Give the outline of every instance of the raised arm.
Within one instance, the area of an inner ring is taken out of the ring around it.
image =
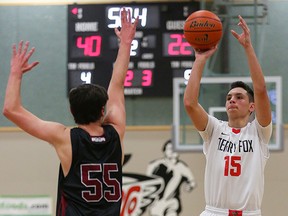
[[[106,115],[103,123],[111,124],[115,127],[119,135],[121,140],[123,140],[125,131],[126,121],[126,117],[124,95],[124,83],[130,59],[130,54],[131,44],[134,38],[138,21],[138,17],[133,24],[132,21],[130,11],[128,11],[124,7],[121,11],[121,31],[116,28],[115,33],[120,41],[119,44],[119,48],[116,60],[113,67],[113,71],[111,80],[108,89],[108,95],[109,97],[106,108]]]
[[[257,119],[261,126],[265,127],[271,123],[271,112],[270,103],[267,92],[265,80],[262,70],[251,42],[250,31],[244,19],[239,15],[239,21],[238,25],[242,28],[243,32],[241,34],[237,34],[234,30],[231,30],[232,35],[235,37],[244,48],[246,55],[250,72],[250,75],[252,80],[254,92],[255,108],[255,114]]]
[[[208,115],[207,113],[199,103],[198,101],[200,86],[201,79],[202,75],[206,62],[211,55],[215,52],[217,48],[216,47],[214,48],[209,50],[205,52],[199,52],[195,51],[195,56],[196,58],[192,68],[190,76],[184,94],[184,105],[187,113],[197,130],[202,131],[204,131],[208,122]]]
[[[34,47],[28,52],[29,42],[24,43],[21,41],[18,46],[18,50],[14,44],[12,48],[12,53],[10,73],[8,80],[5,97],[3,110],[3,114],[11,121],[26,132],[38,138],[48,142],[52,144],[62,142],[63,134],[65,127],[60,124],[52,122],[43,121],[23,107],[21,100],[21,89],[22,77],[24,73],[29,71],[39,64],[39,62],[34,62],[30,64],[28,62],[35,50]]]

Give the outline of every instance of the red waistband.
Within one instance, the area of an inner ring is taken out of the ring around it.
[[[255,210],[251,211],[243,210],[235,210],[219,208],[214,207],[207,205],[206,204],[205,210],[212,213],[219,215],[232,216],[261,216],[261,210]]]
[[[229,215],[227,216],[242,216],[243,211],[239,210],[230,210],[229,208]]]

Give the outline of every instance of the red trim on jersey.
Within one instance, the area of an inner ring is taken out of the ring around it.
[[[240,133],[241,129],[232,128],[232,132],[236,134]]]
[[[62,193],[60,204],[61,202],[61,207],[59,209],[58,215],[65,216],[66,215],[66,211],[67,203],[65,198],[63,194]]]
[[[227,216],[242,216],[242,212],[244,211],[238,210],[230,210],[229,208],[229,215]]]

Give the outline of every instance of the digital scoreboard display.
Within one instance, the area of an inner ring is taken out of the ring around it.
[[[131,11],[132,18],[139,16],[139,21],[136,32],[135,38],[132,42],[130,53],[130,61],[124,85],[125,87],[124,91],[126,96],[140,96],[159,97],[172,96],[173,76],[185,77],[185,73],[190,70],[194,61],[195,57],[193,49],[184,38],[183,29],[184,23],[187,17],[193,12],[199,9],[199,2],[171,2],[169,3],[136,3],[112,4],[68,5],[68,62],[67,66],[68,80],[68,92],[73,88],[84,83],[92,83],[101,85],[107,88],[112,75],[113,67],[118,50],[118,39],[114,32],[114,28],[121,27],[120,10],[124,7]]]

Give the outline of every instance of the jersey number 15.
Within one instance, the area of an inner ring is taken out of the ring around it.
[[[240,176],[241,174],[241,166],[240,162],[241,160],[241,156],[226,156],[224,157],[225,163],[224,172],[224,176]]]

